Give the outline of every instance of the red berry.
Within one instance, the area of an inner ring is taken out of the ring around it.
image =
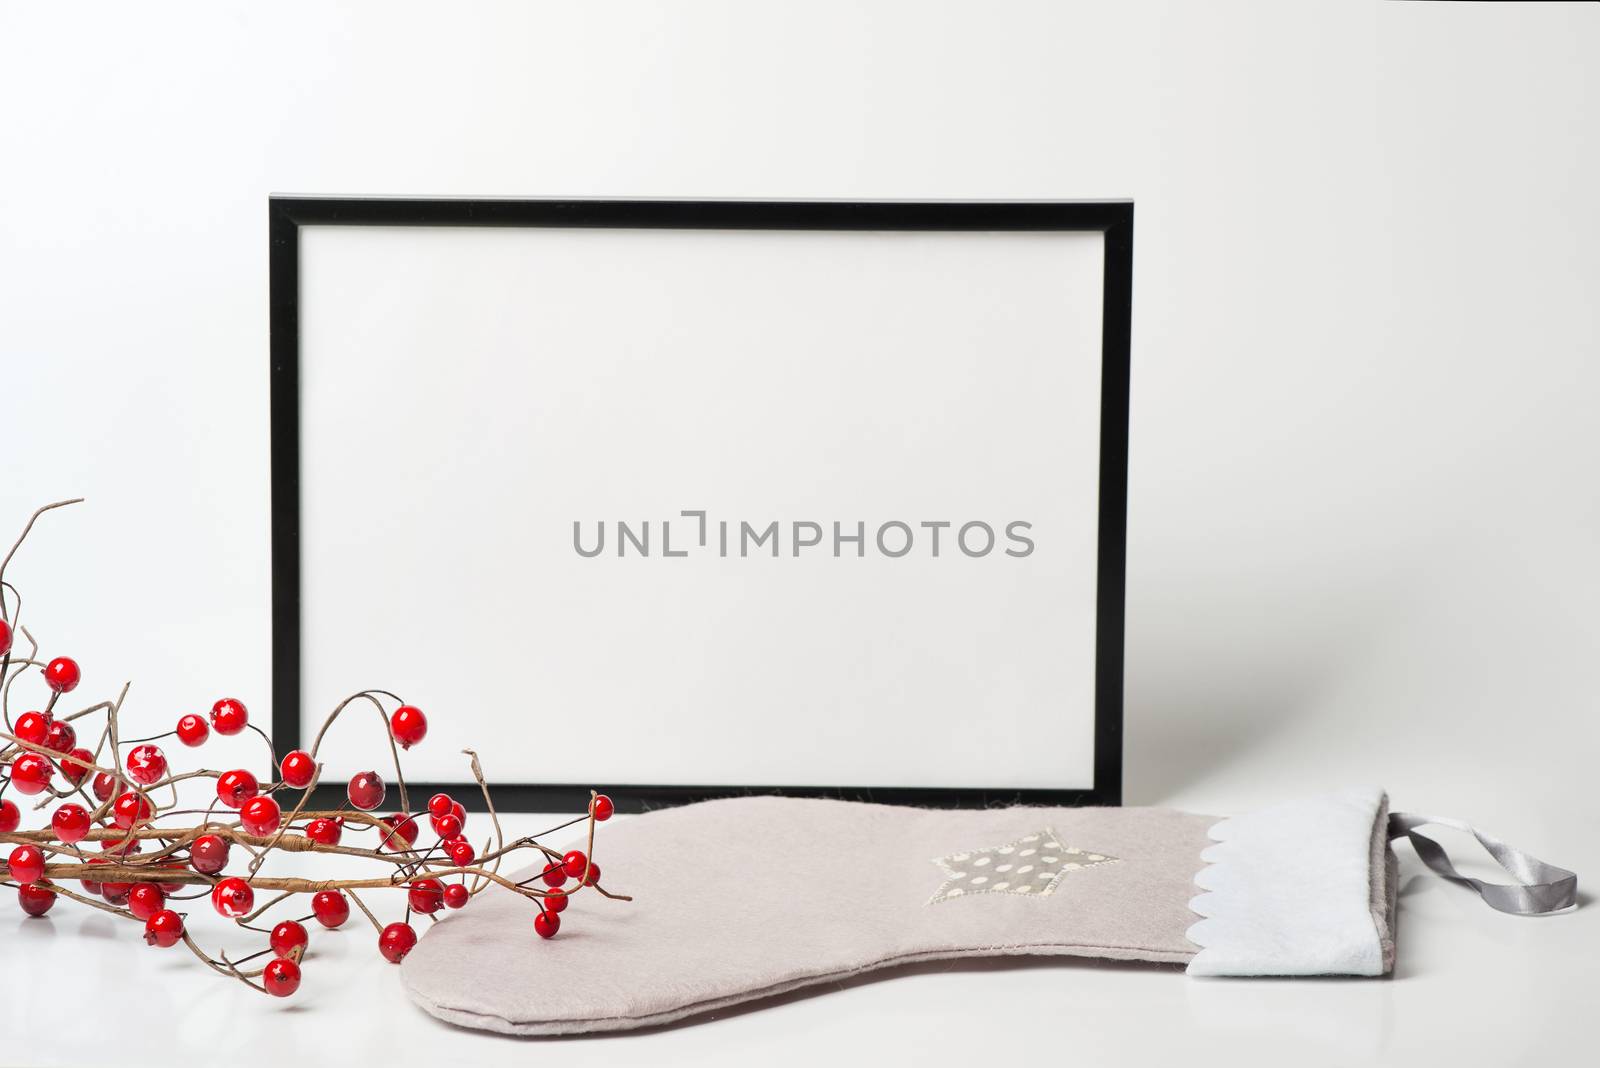
[[[279,829],[282,821],[280,806],[272,797],[262,795],[252,798],[244,803],[240,811],[241,824],[248,833],[259,836],[271,835]]]
[[[101,883],[86,879],[81,879],[80,884],[86,893],[93,895],[100,895],[103,891],[103,887]],[[88,860],[88,865],[107,865],[109,862],[101,858],[95,857]]]
[[[78,664],[70,658],[58,657],[49,662],[44,671],[46,685],[57,694],[65,694],[75,689],[81,679],[81,672]]]
[[[196,838],[190,845],[190,863],[194,870],[202,874],[213,875],[222,871],[228,863],[230,848],[229,842],[220,836],[212,834]]]
[[[597,822],[604,822],[611,817],[614,811],[613,801],[606,795],[598,794],[591,803],[591,811],[594,818]]]
[[[583,886],[593,886],[600,882],[601,874],[601,870],[599,865],[591,862],[586,875],[582,880]]]
[[[12,850],[9,856],[10,879],[18,883],[31,883],[43,878],[45,863],[44,853],[35,845],[21,845]]]
[[[236,735],[244,730],[248,724],[248,712],[243,703],[233,698],[222,698],[215,703],[210,714],[211,726],[218,734],[226,736]]]
[[[30,916],[38,917],[47,913],[54,905],[57,896],[53,889],[36,885],[19,886],[18,895],[19,906]]]
[[[129,829],[142,822],[148,821],[153,813],[152,805],[147,798],[129,790],[117,798],[113,806],[113,821],[119,829]]]
[[[560,888],[566,881],[566,874],[562,863],[552,863],[547,866],[542,874],[543,880],[547,886],[554,888]]]
[[[415,820],[407,814],[395,814],[380,818],[379,823],[384,828],[383,837],[380,843],[380,848],[396,852],[408,850],[414,845],[418,834],[418,828]]]
[[[534,924],[535,930],[541,938],[549,939],[555,936],[560,926],[560,917],[555,911],[543,910],[535,917]]]
[[[562,913],[569,903],[568,895],[565,891],[557,890],[549,892],[542,900],[544,907],[555,913]]]
[[[88,834],[91,827],[89,812],[81,806],[73,803],[67,803],[59,807],[52,816],[51,823],[53,832],[60,841],[67,844],[73,844],[83,840]]]
[[[314,777],[316,769],[315,763],[309,753],[301,750],[293,750],[285,756],[280,765],[281,776],[284,783],[292,787],[301,788],[308,786]]]
[[[23,741],[36,745],[44,745],[53,717],[38,711],[28,711],[17,717],[13,732],[16,737]]]
[[[175,945],[182,939],[184,932],[184,920],[176,911],[162,908],[146,919],[145,938],[147,944],[162,948],[169,948]]]
[[[459,909],[465,906],[470,899],[470,894],[465,885],[458,883],[452,883],[445,886],[443,892],[443,899],[446,906],[451,909]]]
[[[471,843],[464,838],[457,837],[444,842],[444,849],[453,864],[459,867],[469,866],[475,858],[475,850]]]
[[[270,995],[277,997],[288,997],[298,989],[301,979],[300,969],[296,963],[286,958],[276,958],[265,966],[261,976],[262,984]]]
[[[406,956],[417,943],[417,935],[408,923],[395,922],[386,926],[381,933],[379,939],[380,952],[389,962],[397,964]]]
[[[146,786],[154,784],[165,776],[167,768],[167,761],[160,747],[149,744],[143,744],[134,747],[129,753],[125,761],[127,773],[135,782]]]
[[[329,929],[339,928],[350,916],[350,908],[345,896],[338,890],[321,891],[313,897],[312,906],[315,917],[320,924]]]
[[[116,906],[125,906],[129,899],[134,884],[129,882],[103,882],[100,891],[103,898],[109,903]]]
[[[138,919],[147,921],[165,908],[165,897],[159,887],[151,883],[140,883],[131,886],[128,898],[128,909]]]
[[[98,772],[93,782],[93,792],[98,800],[105,801],[128,784],[106,772]]]
[[[297,950],[303,951],[308,943],[308,934],[303,925],[295,921],[282,921],[274,927],[269,938],[270,947],[277,957],[289,957]]]
[[[452,801],[451,814],[455,816],[460,822],[463,829],[465,828],[467,821],[467,816],[465,808],[460,802]]]
[[[355,774],[349,781],[347,795],[352,805],[364,811],[370,811],[381,805],[386,793],[386,787],[383,779],[374,770]]]
[[[563,858],[563,867],[568,877],[575,879],[581,879],[588,867],[588,858],[585,853],[579,850],[571,850]]]
[[[306,825],[304,831],[307,837],[321,844],[328,845],[337,845],[341,839],[343,820],[336,818],[318,818],[310,820]]]
[[[431,878],[424,878],[413,881],[409,887],[408,898],[411,909],[424,914],[434,914],[443,906],[443,887],[439,880]]]
[[[392,715],[390,721],[393,736],[403,749],[407,749],[423,740],[427,732],[427,722],[424,713],[418,708],[408,705],[402,705]]]
[[[71,784],[75,786],[82,782],[94,760],[93,754],[87,749],[79,747],[71,749],[69,753],[60,760],[60,767],[64,778]]]
[[[76,733],[74,728],[68,723],[64,721],[52,721],[48,730],[45,742],[46,747],[57,753],[65,753],[73,749],[76,743]]]
[[[253,890],[242,878],[230,877],[221,880],[214,887],[211,895],[213,904],[217,912],[225,917],[236,918],[244,915],[252,909],[254,897]]]
[[[20,811],[14,802],[7,800],[0,800],[0,833],[9,833],[16,830],[20,823]]]
[[[218,779],[216,792],[221,802],[232,808],[238,809],[248,800],[258,795],[260,787],[255,776],[246,769],[237,769],[223,773]]]
[[[181,717],[177,724],[176,731],[181,742],[187,747],[197,747],[205,743],[209,736],[210,729],[205,718],[198,715],[189,714]]]
[[[13,634],[12,629],[6,621],[0,619],[0,656],[3,656],[11,650],[13,639]]]
[[[437,836],[442,840],[452,839],[460,836],[462,830],[460,822],[452,813],[447,815],[431,817],[431,824]]]
[[[452,814],[454,803],[453,799],[446,793],[437,793],[430,798],[427,807],[431,816],[436,817]]]

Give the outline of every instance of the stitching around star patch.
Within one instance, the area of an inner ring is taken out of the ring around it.
[[[1002,845],[951,854],[932,860],[944,873],[946,878],[925,905],[986,893],[1005,893],[1034,897],[1049,896],[1067,873],[1106,863],[1117,862],[1118,858],[1064,844],[1050,827]]]

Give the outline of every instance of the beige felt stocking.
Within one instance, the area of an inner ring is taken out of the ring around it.
[[[1383,974],[1392,966],[1394,882],[1384,794],[1373,790],[1304,802],[1229,820],[1157,808],[938,810],[774,797],[721,800],[650,813],[607,828],[600,863],[635,899],[624,904],[587,894],[573,900],[562,934],[546,942],[535,935],[531,902],[496,887],[432,928],[403,964],[403,981],[416,1003],[446,1021],[500,1032],[533,1035],[624,1029],[664,1023],[749,1000],[909,962],[1004,955],[1059,955],[1182,964],[1193,974]],[[717,859],[709,877],[693,860],[709,854]]]

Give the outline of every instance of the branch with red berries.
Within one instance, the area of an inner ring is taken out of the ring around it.
[[[556,936],[571,897],[586,889],[614,900],[631,900],[604,889],[594,854],[595,827],[614,812],[610,798],[591,791],[588,812],[534,835],[506,841],[476,753],[465,750],[493,830],[478,847],[467,838],[465,806],[445,793],[434,794],[423,809],[412,810],[399,755],[428,734],[425,713],[389,691],[367,690],[348,697],[330,712],[309,748],[277,757],[270,738],[251,722],[246,706],[232,697],[215,702],[208,717],[185,714],[168,733],[125,741],[119,728],[127,684],[116,698],[63,714],[57,706],[80,685],[80,666],[67,656],[41,661],[34,638],[20,622],[21,598],[3,574],[40,515],[74,500],[39,508],[0,565],[0,837],[0,884],[14,890],[25,913],[42,917],[62,898],[142,924],[146,943],[166,949],[182,943],[209,967],[266,994],[287,997],[299,987],[310,921],[335,930],[350,920],[352,903],[374,927],[380,954],[397,964],[418,942],[412,919],[466,906],[492,884],[528,899],[536,909],[532,926],[542,939]],[[346,806],[329,812],[306,808],[323,770],[316,756],[329,729],[349,708],[375,709],[388,741],[399,805],[390,815],[374,815],[389,794],[388,782],[374,770],[349,778]],[[260,735],[273,771],[260,777],[247,768],[174,770],[159,742],[174,737],[184,748],[202,748],[213,734],[236,737],[248,731]],[[187,930],[181,902],[209,897],[210,907],[267,948],[237,956],[203,951]],[[261,874],[273,854],[333,853],[377,870],[364,878],[319,879]],[[47,695],[42,709],[11,716],[12,684],[37,675]],[[578,824],[587,824],[587,849],[558,853],[539,839]],[[403,893],[405,918],[384,924],[362,897],[371,890],[374,903],[389,890]],[[543,857],[542,872],[517,883],[500,874],[502,860],[532,854]],[[54,807],[44,828],[22,831],[23,813],[8,791],[37,800],[31,811]],[[206,808],[181,808],[180,793],[209,778],[215,785]],[[435,841],[419,844],[419,820],[426,815]],[[24,656],[13,650],[18,635],[31,647]],[[93,747],[78,742],[93,734]]]

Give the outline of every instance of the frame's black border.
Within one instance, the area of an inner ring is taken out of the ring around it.
[[[909,804],[978,807],[1001,804],[1120,805],[1121,797],[1127,459],[1131,317],[1133,203],[1128,201],[1046,202],[916,202],[398,199],[270,197],[269,201],[270,265],[273,666],[273,730],[280,750],[298,747],[301,736],[299,324],[299,234],[301,226],[475,226],[837,230],[1098,231],[1104,233],[1104,266],[1097,612],[1095,777],[1091,789],[1031,789],[696,786],[607,784],[622,811],[742,794],[767,793]],[[494,789],[498,808],[540,812],[584,807],[588,785],[497,784]],[[345,800],[339,787],[322,785],[311,803],[335,808]],[[462,784],[408,784],[418,795]],[[468,807],[482,807],[477,791],[456,791]]]

